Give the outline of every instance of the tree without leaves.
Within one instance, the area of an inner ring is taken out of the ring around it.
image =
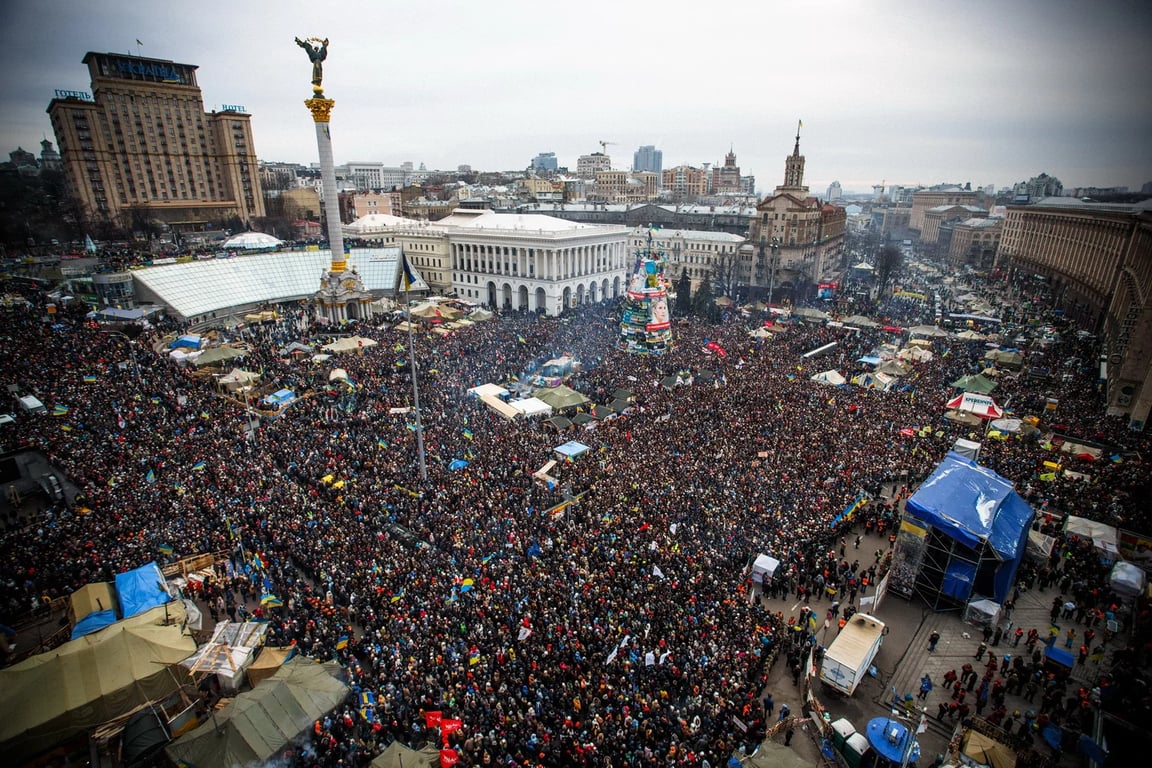
[[[739,253],[734,251],[730,253],[714,253],[711,260],[711,275],[710,279],[714,291],[719,295],[735,299],[737,287],[739,283]]]
[[[889,242],[881,248],[877,255],[877,261],[875,265],[875,273],[878,285],[879,296],[883,296],[890,282],[901,269],[903,265],[903,252],[899,247]]]
[[[675,314],[679,317],[683,317],[691,313],[692,303],[691,281],[688,275],[686,267],[684,267],[676,284],[676,291]]]

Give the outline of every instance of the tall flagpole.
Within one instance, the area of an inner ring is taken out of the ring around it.
[[[401,275],[401,279],[404,283],[409,346],[409,360],[414,403],[419,468],[421,482],[427,483],[427,475],[418,386],[417,367],[411,319],[411,305],[409,297],[410,282],[406,273]],[[405,265],[401,265],[403,271]]]

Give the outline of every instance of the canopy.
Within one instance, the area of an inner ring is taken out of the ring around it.
[[[556,410],[578,406],[588,403],[589,399],[580,393],[564,385],[560,385],[556,387],[539,389],[534,395]]]
[[[999,742],[990,737],[975,730],[965,729],[961,742],[961,751],[964,756],[978,765],[990,768],[1014,768],[1016,764],[1016,753],[1014,749]]]
[[[1013,418],[1001,418],[991,422],[990,427],[1003,433],[1012,434],[1020,433],[1024,426],[1022,420]]]
[[[1076,535],[1089,540],[1098,548],[1114,557],[1118,556],[1117,540],[1118,532],[1116,527],[1078,516],[1068,516],[1065,525],[1065,534]]]
[[[277,350],[281,354],[291,354],[295,352],[310,353],[313,351],[311,347],[299,342],[293,342]]]
[[[161,606],[65,644],[0,671],[0,743],[5,744],[5,763],[21,764],[24,760],[83,731],[120,716],[149,701],[167,696],[179,687],[179,677],[168,670],[196,649],[195,641],[180,630],[184,615],[182,603],[175,602],[166,609],[170,624],[165,624],[166,610]]]
[[[876,372],[898,377],[906,375],[910,371],[899,363],[892,360],[885,362],[876,369]]]
[[[112,582],[92,582],[78,589],[69,596],[70,604],[70,617],[73,622],[94,612],[117,609],[119,605]]]
[[[1134,598],[1143,593],[1146,581],[1146,575],[1140,567],[1130,562],[1121,560],[1116,562],[1110,574],[1110,584],[1114,592],[1125,598]]]
[[[990,396],[966,392],[961,395],[948,401],[946,405],[946,409],[969,413],[983,419],[1000,419],[1003,415],[1003,411]]]
[[[216,625],[212,638],[189,657],[181,661],[181,665],[188,669],[190,674],[201,673],[214,673],[229,679],[238,678],[250,662],[255,650],[262,642],[268,627],[267,622],[221,622]]]
[[[222,376],[219,380],[220,384],[231,389],[237,389],[248,385],[260,378],[260,374],[255,372],[247,371],[237,368],[233,368],[229,374]]]
[[[199,349],[203,339],[198,335],[190,334],[179,336],[170,345],[170,349],[178,348],[182,347],[189,348],[194,350]]]
[[[958,438],[953,445],[952,450],[963,457],[977,461],[981,447],[981,443],[961,438]]]
[[[967,392],[974,392],[982,394],[988,394],[998,387],[998,383],[980,374],[973,375],[965,375],[954,381],[950,385],[951,387],[963,390]]]
[[[568,458],[575,458],[590,450],[590,447],[577,441],[571,441],[556,447],[552,450]]]
[[[752,575],[753,581],[761,581],[772,578],[781,561],[766,554],[758,554],[752,566]]]
[[[340,353],[375,346],[379,343],[374,340],[369,338],[357,336],[344,337],[322,347],[323,350],[335,353]]]
[[[337,662],[318,664],[299,655],[283,665],[278,672],[255,689],[241,693],[228,705],[219,710],[215,717],[171,743],[165,751],[174,763],[221,768],[238,768],[266,760],[281,751],[320,718],[337,706],[347,694],[348,687],[335,677],[341,673]]]
[[[197,368],[210,365],[218,364],[241,357],[245,357],[247,353],[245,350],[232,347],[220,346],[203,351],[198,358],[194,360],[193,365]]]
[[[481,309],[476,309],[467,316],[467,319],[474,322],[480,322],[492,319],[493,313],[487,310]]]
[[[370,768],[440,768],[440,752],[433,745],[427,745],[422,749],[418,751],[403,745],[398,741],[393,741],[386,749],[371,762]]]
[[[846,383],[846,379],[836,370],[829,370],[812,376],[811,380],[821,383],[838,386]]]
[[[341,381],[348,381],[349,378],[346,370],[342,368],[336,368],[331,371],[328,378],[329,382],[340,380]]]
[[[1008,367],[1021,367],[1023,363],[1023,357],[1020,353],[1008,350],[998,349],[991,349],[984,355],[984,359]]]
[[[282,241],[271,235],[262,232],[248,231],[233,236],[223,242],[222,247],[226,249],[249,250],[276,249],[282,245]]]
[[[908,511],[971,548],[976,549],[981,542],[986,542],[1002,560],[1014,559],[1023,552],[1025,534],[1034,514],[1032,508],[1015,490],[1011,482],[991,470],[950,451],[933,472],[907,501]]]
[[[541,399],[534,397],[524,399],[512,401],[508,404],[526,416],[550,415],[553,408]]]
[[[801,757],[792,747],[766,739],[758,748],[754,756],[741,758],[739,762],[743,768],[814,768],[817,764]]]
[[[749,335],[755,338],[771,338],[773,334],[768,329],[761,327],[749,331]]]
[[[805,307],[801,307],[794,310],[793,314],[800,317],[811,320],[827,320],[831,317],[826,313],[817,309]]]
[[[146,565],[116,575],[114,581],[120,605],[121,615],[126,619],[173,600],[167,589],[166,580],[158,565],[153,561]]]
[[[295,650],[294,646],[278,647],[265,646],[259,651],[259,655],[250,664],[247,670],[248,681],[254,687],[258,686],[262,681],[269,678],[294,654]]]
[[[909,328],[908,331],[911,336],[936,337],[949,337],[949,332],[937,326],[932,326],[922,325]]]
[[[977,340],[982,341],[986,339],[984,335],[970,329],[966,329],[956,335],[956,338],[967,340]]]
[[[477,397],[490,396],[495,396],[497,397],[509,395],[509,391],[502,387],[493,383],[485,383],[468,389],[468,393]]]
[[[844,325],[865,328],[875,328],[880,326],[880,324],[864,316],[858,315],[854,315],[847,318],[842,321]]]
[[[489,409],[508,420],[513,420],[523,414],[498,397],[490,395],[483,395],[479,398]]]

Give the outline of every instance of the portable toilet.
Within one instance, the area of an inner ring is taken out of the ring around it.
[[[841,754],[842,754],[849,768],[861,768],[864,763],[865,754],[870,750],[870,746],[865,735],[857,732],[848,736]]]
[[[835,749],[843,754],[845,744],[848,738],[857,732],[851,722],[845,718],[840,718],[830,724],[832,732],[832,742]]]

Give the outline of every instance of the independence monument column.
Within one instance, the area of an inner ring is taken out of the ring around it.
[[[306,51],[313,66],[312,83],[313,97],[303,102],[312,114],[315,125],[324,193],[324,209],[327,222],[327,231],[331,252],[331,271],[335,273],[343,272],[345,267],[345,255],[339,205],[338,190],[336,182],[329,124],[330,113],[335,104],[334,100],[325,98],[322,88],[322,63],[327,57],[328,39],[310,38],[303,40],[296,38],[294,42]]]

